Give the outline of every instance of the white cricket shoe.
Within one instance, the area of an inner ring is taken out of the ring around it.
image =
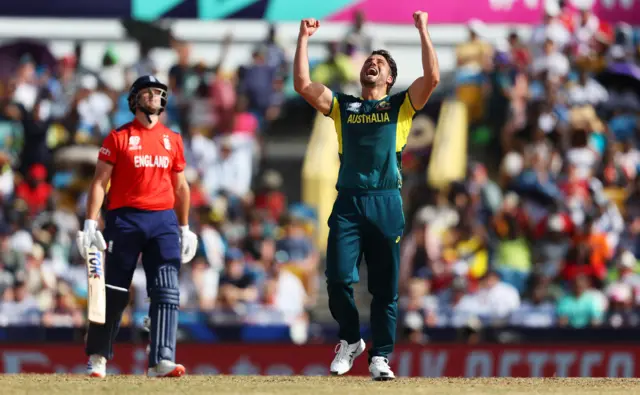
[[[161,360],[155,367],[149,368],[147,373],[148,377],[163,377],[167,378],[170,377],[179,377],[183,376],[187,372],[184,366],[173,362],[168,360]]]
[[[87,374],[91,377],[100,378],[104,378],[106,375],[106,365],[107,359],[101,355],[95,354],[90,356],[87,365]]]
[[[335,349],[336,355],[330,366],[330,371],[332,375],[342,375],[348,372],[352,368],[354,360],[365,351],[366,346],[364,341],[361,339],[357,342],[349,345],[345,340],[341,340]]]
[[[378,381],[383,381],[392,380],[396,378],[393,372],[390,368],[388,362],[389,362],[387,358],[379,356],[373,356],[371,362],[369,366],[369,370],[371,374],[372,379]]]

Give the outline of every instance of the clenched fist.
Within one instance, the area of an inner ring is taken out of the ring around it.
[[[428,20],[428,14],[427,12],[419,11],[415,11],[413,15],[414,23],[416,28],[422,30],[420,29],[425,29],[427,28]]]
[[[313,18],[306,18],[308,19],[304,19],[301,21],[300,30],[300,35],[303,35],[309,37],[313,35],[317,30],[318,29],[320,24],[319,21]]]

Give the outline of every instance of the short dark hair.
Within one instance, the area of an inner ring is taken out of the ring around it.
[[[392,81],[387,87],[387,93],[389,92],[396,81],[398,72],[397,71],[397,66],[395,61],[388,51],[380,49],[381,50],[374,50],[370,56],[379,55],[385,58],[390,67],[392,79]]]

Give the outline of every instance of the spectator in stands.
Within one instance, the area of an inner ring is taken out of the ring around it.
[[[604,318],[604,310],[602,305],[594,293],[588,292],[591,288],[591,282],[588,276],[581,274],[575,277],[572,281],[572,292],[560,299],[557,307],[558,323],[561,326],[576,328],[592,327],[601,325]]]
[[[532,269],[532,260],[528,237],[530,236],[528,226],[528,218],[519,202],[519,198],[515,193],[511,192],[506,195],[501,209],[494,218],[492,226],[498,240],[495,249],[494,261],[492,266],[501,276],[504,282],[510,284],[516,288],[520,293],[524,293],[526,287],[527,281]]]
[[[485,28],[484,22],[476,19],[471,19],[468,24],[469,37],[468,41],[456,47],[456,52],[457,64],[459,68],[464,69],[472,70],[477,73],[484,69],[490,64],[493,57],[493,49],[489,43],[484,40],[481,36]]]
[[[606,292],[608,294],[613,293],[612,288],[622,284],[630,287],[634,294],[640,296],[640,274],[636,273],[637,263],[637,259],[630,251],[624,250],[616,260],[617,276],[617,280],[609,285]]]
[[[273,82],[276,76],[276,68],[267,64],[267,47],[261,46],[254,50],[252,58],[253,62],[239,70],[239,75],[238,94],[248,97],[248,110],[257,117],[261,127],[264,127],[266,113],[271,103],[273,92]]]
[[[623,167],[618,164],[616,160],[616,153],[617,153],[613,147],[608,147],[604,153],[601,165],[597,174],[598,179],[602,181],[605,187],[610,187],[623,188],[628,186],[630,179]]]
[[[233,119],[230,130],[230,139],[234,147],[234,152],[245,158],[251,158],[251,168],[256,171],[261,157],[261,146],[260,123],[257,117],[252,113],[248,111],[248,99],[244,96],[239,96],[233,114]],[[279,115],[280,107],[271,103],[266,114],[266,118],[269,122],[275,120]]]
[[[575,50],[576,56],[588,56],[591,52],[593,39],[598,32],[600,27],[600,20],[592,11],[593,4],[589,4],[589,2],[583,2],[578,4],[578,14],[573,26],[574,28],[573,33]]]
[[[309,302],[304,285],[300,278],[275,260],[272,260],[272,264],[268,269],[269,273],[266,282],[262,298],[264,307],[278,313],[281,317],[282,322],[288,323],[292,323],[304,316],[305,309]],[[265,259],[273,258],[265,255]],[[270,251],[275,252],[275,248]]]
[[[319,254],[312,244],[308,234],[305,229],[303,220],[294,216],[286,215],[281,222],[281,226],[284,231],[284,237],[276,241],[276,260],[283,263],[286,263],[286,267],[301,278],[303,282],[311,300],[315,301],[318,295],[318,283],[319,275],[318,271],[319,261]]]
[[[510,324],[516,326],[523,326],[531,328],[545,328],[552,327],[556,322],[554,301],[550,293],[551,282],[549,278],[545,277],[537,277],[533,283],[533,288],[530,300],[525,300],[517,310],[511,314]]]
[[[209,312],[215,307],[218,291],[219,272],[207,262],[206,258],[202,256],[197,256],[189,265],[189,269],[181,274],[180,281],[180,295],[181,309],[188,311],[196,311]]]
[[[111,97],[107,92],[104,85],[93,75],[82,76],[80,88],[78,95],[77,110],[79,118],[79,123],[78,127],[81,132],[78,142],[84,142],[91,140],[97,136],[106,136],[111,129],[110,115],[114,108],[114,103]]]
[[[582,274],[589,276],[600,284],[605,279],[607,263],[612,258],[612,252],[607,239],[606,235],[598,231],[594,225],[596,219],[590,216],[585,219],[583,224],[577,227],[572,247],[568,253],[563,271],[563,277],[567,280],[571,280]]]
[[[227,209],[221,206],[221,199],[216,199],[211,206],[202,206],[196,210],[199,226],[199,235],[200,241],[199,245],[206,260],[213,269],[219,274],[224,269],[224,259],[226,252],[226,248],[225,243],[220,231],[220,226],[225,220],[223,211]]]
[[[314,67],[311,74],[312,80],[323,84],[334,91],[342,91],[349,90],[349,85],[354,82],[358,82],[358,76],[357,69],[354,68],[348,56],[339,51],[339,44],[335,41],[327,43],[328,54],[326,59],[322,62]]]
[[[514,65],[520,70],[524,70],[528,67],[531,62],[531,55],[529,50],[524,44],[521,39],[517,31],[513,31],[509,34],[508,39],[510,51],[510,56]]]
[[[561,11],[558,1],[550,0],[544,1],[544,9],[543,22],[534,27],[531,35],[530,44],[533,58],[535,59],[543,54],[547,39],[550,39],[560,51],[564,51],[565,47],[571,43],[571,34],[567,29],[563,23],[559,18]]]
[[[378,47],[374,45],[374,37],[367,33],[365,29],[366,18],[363,10],[358,10],[353,13],[353,23],[350,30],[343,41],[343,47],[350,46],[354,52],[360,54],[369,54]],[[343,48],[342,52],[347,52]]]
[[[7,153],[0,151],[0,202],[4,202],[8,200],[13,195],[15,187],[14,178],[14,172],[11,166],[11,158]]]
[[[247,225],[247,234],[243,244],[243,250],[248,252],[253,260],[258,260],[261,258],[263,243],[266,238],[265,223],[264,219],[261,213],[257,211],[251,211],[248,216]]]
[[[218,302],[221,309],[243,315],[247,310],[247,304],[252,304],[257,302],[259,297],[258,289],[258,285],[255,280],[253,273],[247,270],[244,254],[238,248],[232,248],[227,250],[224,271],[221,276],[218,297]]]
[[[211,199],[221,194],[228,195],[231,199],[241,200],[247,198],[250,191],[252,176],[252,157],[244,150],[238,148],[234,143],[234,139],[230,136],[222,136],[219,141],[219,151],[215,162],[209,165],[203,177],[203,186]]]
[[[13,96],[13,102],[24,107],[26,111],[31,111],[35,105],[38,94],[38,89],[36,75],[36,66],[32,56],[30,55],[24,55],[20,60],[15,80],[13,82],[14,87]]]
[[[474,163],[471,167],[468,189],[473,200],[477,202],[478,212],[481,224],[488,225],[492,216],[498,211],[502,201],[502,193],[498,185],[489,178],[487,168],[482,164],[478,163]]]
[[[140,43],[139,48],[139,54],[138,61],[131,67],[133,74],[133,80],[146,75],[156,75],[158,72],[157,64],[151,59],[150,54],[152,47],[145,43]],[[124,86],[130,86],[128,83]]]
[[[47,203],[51,196],[53,189],[51,185],[46,182],[47,176],[47,169],[41,164],[34,164],[30,168],[26,179],[16,186],[16,197],[23,200],[27,205],[31,214],[35,214],[45,209]]]
[[[49,327],[72,327],[79,328],[84,325],[84,320],[83,315],[76,302],[69,286],[64,283],[60,283],[58,289],[55,293],[54,300],[51,308],[44,312],[42,319],[42,325]]]
[[[579,71],[578,80],[568,89],[569,103],[574,106],[587,105],[598,106],[599,104],[604,103],[608,100],[609,94],[603,86],[593,78],[589,74],[587,70],[583,69]]]
[[[480,286],[480,290],[477,292],[476,296],[480,309],[479,311],[490,318],[494,322],[506,322],[511,314],[519,308],[521,301],[520,296],[516,288],[509,284],[503,281],[498,273],[494,271],[489,271],[483,278]]]
[[[640,323],[640,315],[634,308],[634,300],[631,286],[624,284],[615,284],[608,288],[607,293],[609,301],[609,307],[605,321],[606,325],[614,328],[631,327],[637,327]]]
[[[189,43],[181,41],[177,41],[173,44],[178,58],[177,63],[170,68],[168,73],[169,77],[169,88],[173,95],[177,95],[181,100],[181,103],[195,95],[198,84],[196,72],[191,62],[191,47]]]
[[[43,164],[45,167],[49,167],[51,163],[51,154],[47,145],[47,134],[51,124],[50,111],[51,105],[49,92],[43,89],[35,99],[31,110],[18,103],[10,103],[5,106],[2,112],[5,117],[21,124],[24,142],[20,155],[20,166],[19,171],[24,175],[26,175],[30,167],[37,163]]]
[[[37,301],[29,292],[23,280],[18,279],[14,284],[13,288],[6,289],[0,307],[0,326],[16,326],[39,325],[41,318],[41,311]]]
[[[544,42],[542,53],[535,57],[532,66],[533,75],[540,75],[544,72],[548,80],[555,82],[565,79],[567,77],[570,70],[570,63],[566,56],[561,52],[559,47],[551,37],[547,37]]]
[[[399,281],[401,292],[404,293],[408,291],[410,281],[413,277],[422,279],[442,275],[443,269],[439,268],[441,241],[434,233],[429,223],[430,219],[423,212],[416,215],[411,232],[406,236],[402,249],[400,268],[400,281]]]
[[[435,327],[438,323],[438,298],[430,293],[430,281],[420,278],[414,278],[409,281],[407,295],[400,298],[399,303],[399,309],[404,312],[404,318],[402,319],[401,330],[409,331],[409,340],[415,343],[423,343],[423,327]]]
[[[282,175],[278,172],[269,168],[262,175],[260,188],[256,192],[255,207],[260,210],[264,210],[267,214],[269,221],[275,222],[282,217],[285,213],[287,202],[287,196],[281,191],[283,182]]]
[[[287,75],[289,72],[289,61],[287,53],[284,47],[277,41],[277,28],[275,24],[270,24],[267,36],[264,42],[266,49],[266,64],[276,70],[277,74]]]

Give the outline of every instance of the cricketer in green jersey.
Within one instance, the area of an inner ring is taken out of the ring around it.
[[[372,346],[369,351],[369,370],[374,380],[389,380],[395,378],[387,358],[394,348],[396,328],[400,250],[400,241],[405,224],[400,189],[402,184],[401,155],[406,143],[414,114],[423,107],[439,82],[439,69],[436,55],[427,30],[428,14],[419,10],[412,15],[421,40],[423,75],[415,80],[408,89],[391,95],[388,94],[397,79],[397,66],[388,52],[383,50],[374,51],[365,61],[360,73],[362,89],[361,98],[330,91],[326,86],[310,80],[308,53],[308,38],[316,32],[320,25],[316,19],[304,19],[301,23],[294,63],[294,85],[297,92],[318,111],[333,119],[339,145],[340,167],[337,184],[338,195],[328,222],[330,230],[328,238],[326,272],[330,311],[338,324],[340,341],[330,368],[331,374],[342,375],[350,370],[356,357],[364,352],[365,344],[361,338],[358,312],[354,301],[352,284],[358,282],[360,261],[364,255],[368,270],[368,288],[373,297],[370,310],[372,337]]]

